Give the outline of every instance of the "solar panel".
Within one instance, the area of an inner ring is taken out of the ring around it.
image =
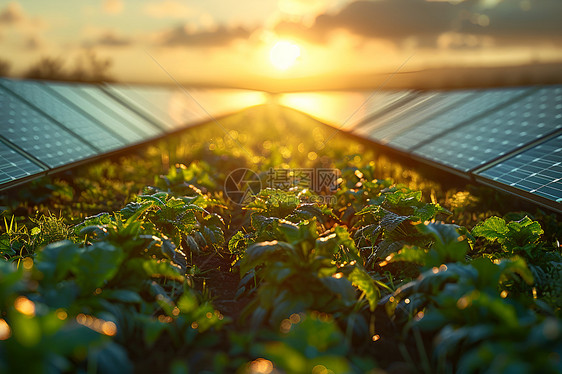
[[[518,88],[514,89],[501,89],[486,91],[476,91],[476,94],[452,107],[448,110],[432,118],[427,119],[417,124],[408,130],[397,135],[389,141],[389,145],[404,150],[410,150],[456,127],[465,122],[482,114],[491,109],[496,108],[515,98],[529,91],[529,89]]]
[[[83,139],[88,143],[92,145],[102,152],[108,152],[123,147],[125,142],[119,135],[112,132],[82,113],[75,110],[75,108],[47,90],[46,91],[41,83],[30,81],[18,81],[3,79],[0,83],[17,94],[25,100],[54,119],[60,124]]]
[[[14,97],[4,89],[0,89],[0,112],[2,116],[0,123],[1,135],[10,142],[41,161],[50,167],[56,167],[93,156],[97,153],[88,145],[84,143],[66,130],[24,102]]]
[[[160,132],[140,116],[134,115],[127,108],[111,99],[104,93],[100,91],[93,95],[89,95],[81,86],[59,83],[48,83],[47,87],[95,119],[108,128],[116,132],[126,141],[128,145],[141,142],[150,139]]]
[[[175,88],[151,86],[139,86],[117,85],[113,84],[103,87],[109,92],[124,102],[135,110],[149,118],[155,118],[166,130],[173,130],[185,127],[188,123],[193,122],[196,118],[190,105],[188,97],[183,93]]]
[[[164,132],[158,126],[150,122],[120,103],[116,101],[105,93],[99,87],[87,85],[82,85],[78,87],[90,99],[98,102],[105,107],[113,111],[116,115],[118,117],[126,121],[126,123],[132,125],[133,128],[137,128],[140,132],[150,137],[155,136]]]
[[[406,91],[344,92],[310,92],[282,94],[279,99],[280,104],[302,111],[320,120],[328,123],[335,127],[343,129],[349,129],[357,126],[364,122],[366,119],[386,110],[394,104],[411,95],[411,91],[407,90]]]
[[[371,135],[377,130],[409,116],[419,108],[422,108],[426,106],[430,106],[441,100],[441,94],[433,92],[424,93],[418,94],[412,99],[403,105],[383,115],[371,120],[365,121],[358,125],[353,131],[358,134],[374,139],[379,140],[379,138]]]
[[[470,100],[470,97],[474,95],[474,91],[460,91],[462,92],[438,93],[406,112],[402,112],[400,115],[391,117],[384,122],[378,120],[375,128],[369,132],[369,136],[382,142],[387,143],[396,136],[428,118],[435,115],[439,112],[463,100]]]
[[[355,116],[350,120],[349,125],[344,126],[344,128],[351,128],[362,125],[362,124],[370,121],[375,116],[377,116],[391,107],[404,100],[414,94],[409,89],[404,91],[387,92],[377,91],[369,94],[365,101],[361,118]]]
[[[533,148],[524,151],[478,173],[480,175],[505,184],[555,201],[562,202],[562,134],[542,143]]]
[[[562,128],[562,87],[552,87],[541,89],[491,114],[452,131],[418,148],[414,153],[425,158],[430,159],[464,172],[478,167],[498,157],[522,147],[526,144],[541,138],[558,129]]]
[[[39,166],[2,142],[0,142],[0,184],[6,183],[12,181],[43,172],[45,169]]]

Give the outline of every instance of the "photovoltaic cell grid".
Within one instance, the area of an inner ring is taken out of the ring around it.
[[[98,101],[93,99],[82,91],[81,86],[59,83],[47,83],[46,87],[63,99],[75,106],[78,110],[103,124],[115,132],[126,141],[126,145],[132,145],[147,140],[148,135],[139,130],[136,126],[130,124],[124,119],[118,116],[111,107],[106,107]]]
[[[402,150],[411,150],[416,147],[453,129],[463,123],[467,122],[491,109],[496,108],[517,97],[529,92],[529,89],[519,88],[512,89],[497,89],[486,91],[476,91],[475,94],[464,100],[443,113],[418,123],[408,131],[398,134],[393,138],[389,140],[389,145]]]
[[[79,92],[90,101],[99,103],[99,105],[111,111],[117,119],[126,124],[140,133],[146,138],[153,137],[162,133],[164,131],[156,125],[150,122],[127,107],[111,98],[98,87],[83,85],[78,87]]]
[[[555,201],[562,202],[562,134],[535,147],[520,153],[479,173],[480,175],[505,184]]]
[[[11,143],[40,160],[50,167],[57,167],[90,157],[96,154],[95,150],[58,125],[54,122],[37,111],[24,102],[16,98],[4,89],[0,89],[0,113],[2,113],[2,119],[0,123],[0,134]]]
[[[417,124],[458,103],[463,100],[468,100],[474,95],[474,91],[463,91],[457,92],[438,93],[421,102],[396,116],[391,116],[384,120],[375,121],[376,128],[372,129],[370,127],[366,130],[371,138],[379,141],[383,143],[387,143],[393,138],[399,134],[408,131]]]
[[[169,130],[175,130],[183,127],[192,121],[195,117],[185,94],[174,88],[162,87],[115,85],[111,84],[104,87],[108,92],[124,102],[148,118],[154,118],[162,126]]]
[[[377,118],[360,123],[356,128],[352,129],[354,133],[373,139],[378,140],[380,139],[372,134],[386,126],[387,126],[401,121],[416,112],[420,108],[429,107],[442,99],[442,95],[434,92],[418,93],[411,100],[389,112],[387,112]]]
[[[18,81],[2,79],[0,84],[19,95],[23,99],[38,108],[70,131],[79,136],[89,144],[103,152],[108,152],[123,147],[126,143],[119,135],[111,132],[111,131],[87,116],[77,111],[69,104],[55,95],[50,94],[41,83],[30,81]]]
[[[541,88],[529,95],[482,118],[458,128],[418,148],[413,153],[464,172],[469,171],[545,136],[562,127],[562,87]]]
[[[0,141],[0,184],[34,175],[42,172],[46,169],[44,169],[25,157],[9,147]]]
[[[351,117],[349,124],[347,124],[342,128],[352,128],[356,126],[360,126],[364,123],[368,123],[371,118],[379,115],[390,107],[404,100],[408,97],[412,95],[412,91],[406,90],[405,91],[385,92],[376,91],[368,95],[364,103],[364,111],[361,111],[363,118],[355,118],[358,116]]]

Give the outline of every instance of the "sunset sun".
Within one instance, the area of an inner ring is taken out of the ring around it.
[[[270,61],[274,67],[280,70],[285,70],[293,66],[294,66],[301,54],[300,46],[288,41],[279,41],[270,49]]]

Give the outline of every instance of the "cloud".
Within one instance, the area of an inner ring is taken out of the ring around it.
[[[562,12],[562,0],[512,1],[492,2],[488,1],[470,0],[452,2],[446,1],[404,0],[380,0],[376,1],[354,1],[335,13],[324,13],[317,16],[313,24],[308,27],[302,23],[288,22],[280,22],[273,28],[279,35],[296,37],[316,43],[326,42],[331,35],[338,30],[345,30],[366,39],[371,38],[385,39],[398,43],[408,39],[416,39],[420,45],[435,46],[440,36],[453,34],[469,36],[467,45],[474,45],[476,41],[493,39],[501,43],[519,43],[525,40],[558,41],[562,40],[562,23],[559,16]]]
[[[165,0],[161,1],[156,1],[150,2],[145,4],[143,8],[144,13],[152,17],[157,18],[186,18],[192,16],[196,14],[196,12],[182,2],[174,0]]]
[[[132,45],[134,41],[134,39],[123,36],[118,35],[112,31],[104,31],[97,37],[93,39],[83,42],[83,46],[87,48],[99,46],[110,47],[126,47]]]
[[[505,1],[499,2],[495,7],[482,11],[479,15],[476,10],[463,24],[460,31],[467,33],[482,35],[489,35],[505,41],[517,41],[533,39],[550,40],[558,40],[562,39],[562,24],[560,15],[562,15],[562,1],[556,0],[538,0],[536,1]],[[478,21],[478,17],[482,17],[489,20],[487,27],[481,27]]]
[[[27,40],[25,44],[25,48],[31,51],[39,50],[45,46],[45,43],[41,37],[37,35],[33,35],[35,36],[30,36]]]
[[[122,12],[124,8],[124,5],[122,0],[104,0],[102,6],[103,11],[108,14],[118,14]]]
[[[15,24],[20,23],[26,20],[26,17],[20,4],[15,2],[10,2],[0,13],[0,24]]]
[[[46,43],[43,37],[44,32],[48,25],[44,19],[37,17],[30,17],[18,2],[9,2],[2,10],[0,7],[0,31],[2,31],[1,39],[3,43],[11,43],[21,50],[34,51],[45,47]]]
[[[189,27],[185,26],[179,26],[171,30],[165,32],[160,35],[159,40],[157,44],[161,46],[172,47],[184,46],[199,47],[214,47],[225,46],[238,39],[248,39],[254,30],[247,29],[243,27],[237,27],[229,28],[221,26],[213,30],[201,31],[190,31]]]

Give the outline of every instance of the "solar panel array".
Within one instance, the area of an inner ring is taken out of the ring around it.
[[[218,116],[238,111],[246,107],[263,103],[263,93],[241,90],[181,90],[177,88],[157,86],[98,85],[16,80],[2,78],[0,84],[0,189],[7,188],[32,178],[46,174],[120,150],[157,139],[169,134],[212,119]],[[204,101],[206,106],[199,105],[199,101]]]
[[[492,185],[562,212],[562,86],[552,86],[417,92],[403,91],[403,96],[393,106],[380,101],[369,102],[369,98],[379,96],[379,92],[364,96],[367,102],[348,105],[343,98],[347,94],[341,91],[339,113],[352,113],[355,107],[368,107],[363,120],[354,122],[351,126],[338,125],[339,115],[321,119],[334,126],[409,155],[414,158],[454,173]],[[306,107],[295,107],[306,112]],[[332,108],[337,100],[332,98]],[[293,101],[286,99],[289,104]]]
[[[434,91],[419,92],[408,90],[399,91],[298,93],[280,95],[278,102],[305,112],[341,130],[347,131],[407,154],[419,160],[519,195],[562,212],[562,85],[478,90]],[[185,89],[172,87],[114,84],[94,85],[0,79],[0,189],[84,161],[156,139],[225,114],[232,113],[264,102],[264,94],[256,91]]]

